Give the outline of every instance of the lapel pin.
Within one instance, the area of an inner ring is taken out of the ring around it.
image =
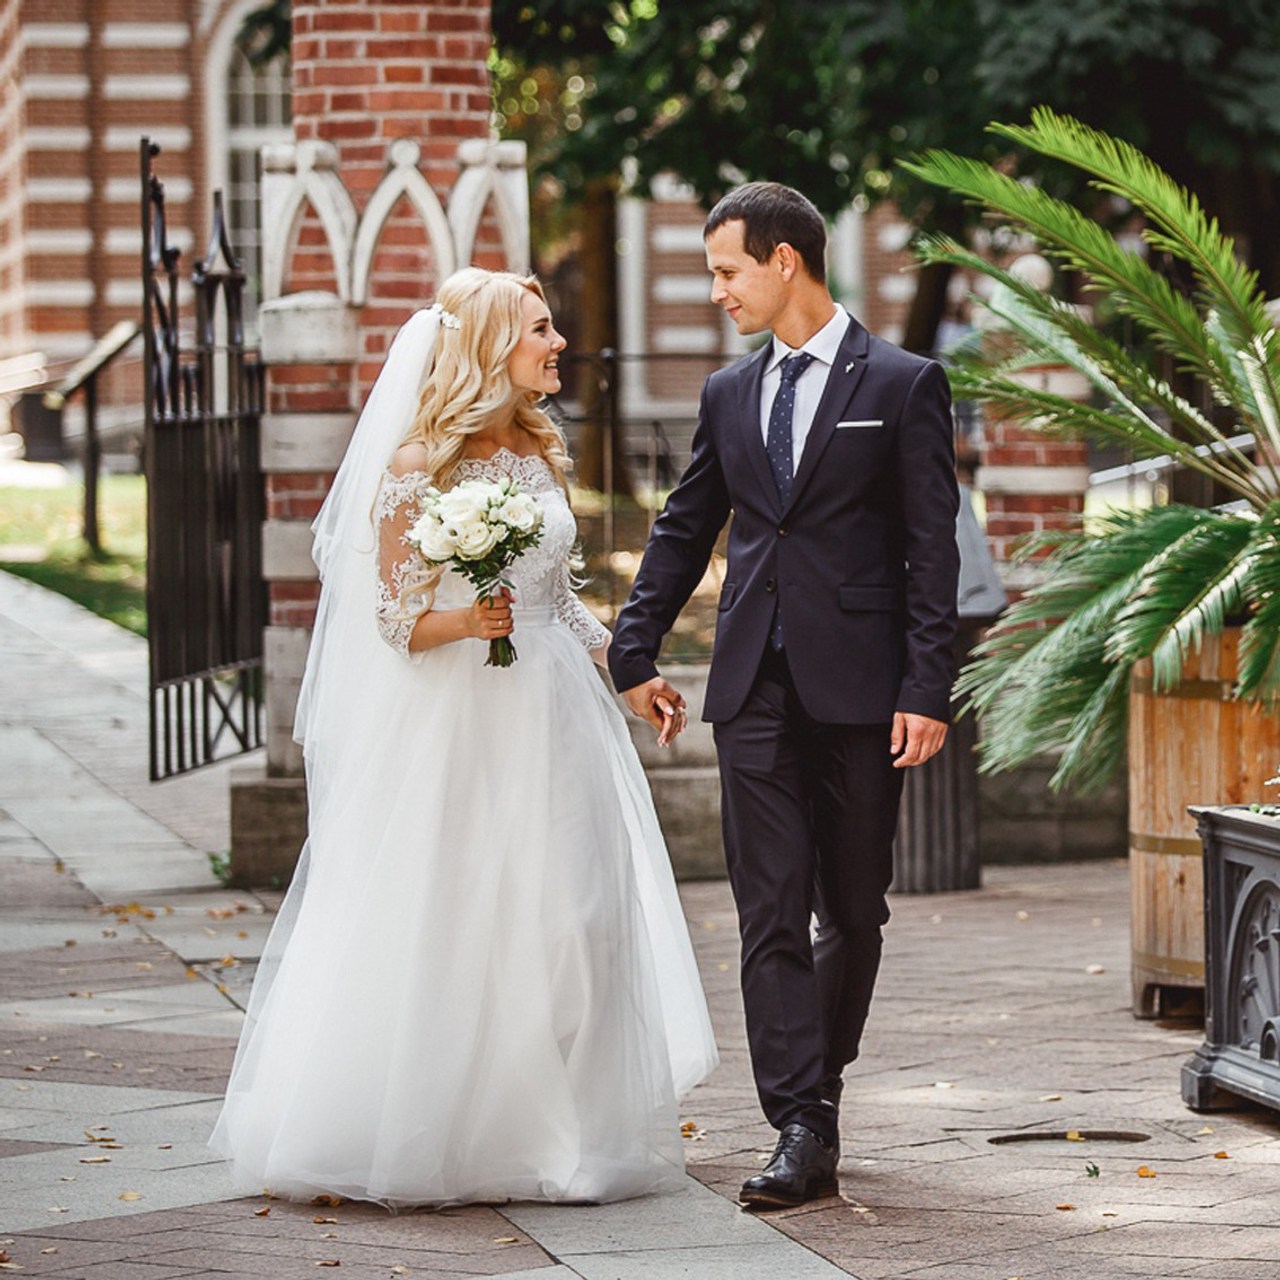
[[[850,360],[846,365],[844,369],[845,374],[849,373],[853,370],[854,366],[854,362]]]

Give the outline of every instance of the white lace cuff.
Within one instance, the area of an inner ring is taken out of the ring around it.
[[[565,565],[557,585],[555,603],[557,616],[569,629],[582,646],[589,651],[597,649],[606,642],[610,634],[607,629],[587,608],[571,588],[568,565]]]

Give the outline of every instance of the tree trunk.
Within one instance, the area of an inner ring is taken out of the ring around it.
[[[924,266],[917,272],[917,288],[910,307],[901,344],[908,351],[927,355],[935,352],[938,330],[946,311],[948,286],[953,273],[952,264],[936,263]],[[935,207],[922,224],[921,230],[943,233],[957,240],[964,239],[965,217],[963,208],[944,203]]]
[[[625,454],[620,423],[614,420],[613,407],[617,402],[616,388],[609,388],[609,375],[618,376],[618,366],[605,367],[596,357],[598,352],[618,349],[617,309],[616,188],[613,179],[594,179],[587,184],[583,197],[579,315],[580,356],[588,357],[579,364],[576,388],[584,419],[576,471],[578,481],[585,486],[631,498],[634,492]],[[606,439],[612,442],[612,476],[606,477]]]
[[[938,329],[945,313],[948,286],[954,269],[950,263],[933,263],[922,266],[917,273],[917,286],[909,311],[901,344],[907,351],[923,354],[932,354],[935,349]]]

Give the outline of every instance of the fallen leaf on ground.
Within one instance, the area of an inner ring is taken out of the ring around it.
[[[1056,1205],[1056,1209],[1060,1211],[1074,1211],[1076,1207],[1074,1204],[1066,1203],[1063,1203]]]
[[[173,1144],[171,1143],[162,1143],[158,1145],[158,1150],[172,1150]]]
[[[1043,1102],[1056,1102],[1062,1100],[1062,1094],[1048,1094],[1040,1097],[1038,1101]]]
[[[45,1248],[40,1251],[42,1255],[48,1255],[55,1254],[59,1251],[57,1246],[51,1246]]]
[[[933,1087],[937,1089],[949,1089],[954,1088],[954,1082],[948,1081],[940,1081],[935,1083]]]
[[[1206,1125],[1196,1131],[1196,1136],[1211,1135],[1215,1130],[1210,1126]]]
[[[511,1244],[519,1242],[517,1237],[500,1237],[494,1238],[493,1242],[499,1244]]]
[[[1229,1159],[1231,1158],[1226,1150],[1222,1150],[1214,1153],[1214,1158],[1222,1160]]]
[[[83,1131],[87,1139],[91,1142],[100,1143],[115,1142],[116,1138],[101,1132],[106,1126],[96,1126],[95,1128],[98,1132],[87,1129]]]
[[[124,1191],[118,1197],[118,1199],[125,1202],[134,1202],[139,1201],[143,1198],[141,1193],[134,1191]]]
[[[92,1060],[102,1058],[103,1054],[97,1051],[86,1049],[83,1051],[83,1055],[86,1060]]]
[[[323,1194],[315,1197],[311,1200],[311,1204],[333,1207],[337,1207],[341,1205],[342,1201],[341,1197],[331,1194]]]
[[[313,1223],[321,1225],[335,1225],[339,1222],[335,1217],[317,1216],[313,1218]]]
[[[269,1215],[271,1211],[271,1206],[264,1206],[254,1211],[254,1216],[265,1217]]]
[[[1029,920],[1030,916],[1028,912],[1024,910],[1021,910],[1016,913],[1016,917],[1019,922],[1025,922]]]
[[[1146,1165],[1140,1165],[1137,1171],[1137,1176],[1144,1178],[1153,1178],[1157,1176],[1155,1171]]]
[[[60,1214],[69,1212],[69,1208],[64,1206],[52,1206],[47,1210],[50,1212]]]
[[[111,1157],[107,1156],[93,1156],[80,1158],[79,1163],[86,1164],[103,1164],[111,1162]]]
[[[318,1267],[337,1267],[341,1266],[340,1260],[334,1259],[332,1260],[319,1260],[314,1264]]]
[[[411,1275],[412,1273],[411,1269],[403,1265],[398,1264],[391,1267],[391,1274],[396,1276],[407,1275]]]
[[[1100,1216],[1105,1217],[1112,1218],[1117,1217],[1120,1215],[1115,1211],[1101,1211]]]
[[[1085,1139],[1079,1131],[1073,1129],[1067,1131],[1065,1136],[1067,1141],[1074,1142],[1084,1142]]]
[[[1090,975],[1100,975],[1106,972],[1105,967],[1099,964],[1091,964],[1086,967],[1085,972]]]
[[[1086,1165],[1086,1175],[1091,1178],[1096,1178],[1100,1176],[1100,1170],[1097,1164],[1091,1162]]]
[[[238,965],[239,961],[232,953],[225,953],[218,962],[221,967],[234,967]]]

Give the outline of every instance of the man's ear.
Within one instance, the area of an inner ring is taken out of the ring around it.
[[[792,246],[785,242],[777,244],[774,253],[774,258],[783,279],[788,282],[794,277],[799,265],[798,256]]]

